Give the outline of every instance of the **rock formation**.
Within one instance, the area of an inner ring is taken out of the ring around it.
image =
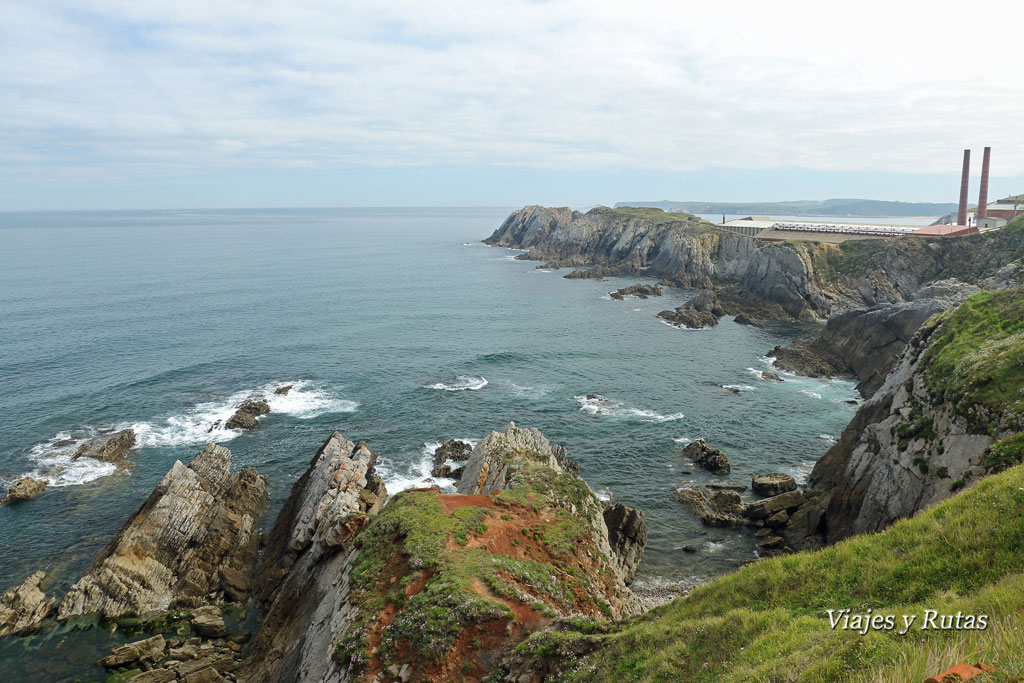
[[[388,492],[373,468],[377,457],[361,441],[357,446],[336,432],[320,447],[303,476],[296,482],[273,527],[266,550],[258,566],[254,594],[267,608],[266,618],[239,675],[240,680],[255,681],[316,680],[348,680],[334,655],[335,645],[358,618],[368,618],[350,603],[352,562],[358,554],[355,540],[369,519],[383,507]]]
[[[706,525],[714,527],[741,528],[747,523],[744,515],[744,505],[739,494],[735,491],[721,490],[713,492],[705,487],[689,486],[684,486],[674,492],[675,497],[695,514]]]
[[[225,424],[225,429],[255,429],[260,424],[256,418],[269,413],[270,409],[268,402],[263,397],[253,397],[244,401],[233,415]]]
[[[729,474],[730,470],[730,464],[725,454],[720,450],[712,448],[701,438],[687,445],[682,451],[682,455],[691,460],[700,467],[719,475]]]
[[[662,291],[660,287],[656,285],[642,284],[635,284],[615,291],[610,293],[611,298],[621,300],[629,296],[645,299],[651,296],[662,296]]]
[[[56,602],[55,598],[48,599],[40,587],[46,577],[45,572],[35,572],[19,585],[0,596],[0,637],[7,635],[22,635],[34,631],[51,612]]]
[[[86,457],[106,462],[116,463],[120,468],[130,464],[124,458],[125,454],[135,446],[136,436],[133,429],[125,429],[112,434],[98,436],[82,444],[78,449],[73,457],[75,459]]]
[[[674,324],[690,329],[697,329],[717,325],[719,317],[725,314],[725,312],[713,291],[706,290],[700,292],[682,306],[674,310],[661,311],[658,316]]]
[[[469,459],[473,447],[468,443],[456,440],[447,440],[435,449],[433,455],[433,465],[430,476],[456,479],[460,479],[463,473],[464,467],[453,467],[447,462],[463,462]]]
[[[32,499],[40,495],[44,491],[47,486],[47,482],[33,478],[30,476],[25,476],[13,483],[0,501],[0,505],[25,501]]]
[[[763,496],[774,496],[797,489],[797,484],[792,476],[782,473],[772,473],[774,474],[757,475],[753,477],[751,488],[754,493]]]
[[[839,440],[816,464],[808,481],[811,488],[825,492],[818,505],[825,513],[823,541],[834,542],[852,534],[875,531],[937,503],[1004,463],[1014,464],[1024,458],[1018,435],[1024,428],[1020,394],[1013,389],[1024,384],[1024,368],[1020,361],[1024,340],[1014,324],[997,321],[1020,321],[1024,290],[1016,289],[976,294],[959,307],[932,319],[912,338],[895,369],[878,391],[862,404]]]
[[[276,388],[274,392],[275,395],[287,395],[293,387],[293,385],[287,385]]]
[[[979,289],[952,279],[921,288],[912,301],[878,304],[866,310],[849,310],[832,316],[822,330],[811,337],[799,340],[785,347],[776,347],[766,355],[776,357],[776,366],[799,374],[811,376],[856,376],[860,381],[857,388],[863,396],[869,397],[880,387],[886,376],[894,367],[907,343],[930,316],[958,305]]]
[[[570,464],[563,449],[551,445],[537,430],[509,426],[484,438],[471,452],[459,494],[441,494],[437,488],[401,491],[383,507],[384,490],[371,488],[373,454],[334,434],[294,488],[276,523],[257,575],[257,597],[270,605],[265,622],[237,678],[248,681],[350,680],[480,680],[518,643],[560,615],[584,615],[600,620],[637,613],[640,602],[625,585],[639,561],[647,531],[640,514],[622,505],[604,509],[585,483],[560,463]]]
[[[210,443],[187,467],[178,460],[82,577],[66,594],[57,610],[59,620],[95,612],[109,618],[166,610],[172,602],[195,607],[213,595],[240,601],[246,597],[259,543],[257,521],[266,506],[268,493],[266,478],[252,469],[230,475],[230,451]]]
[[[1012,228],[953,239],[908,237],[894,240],[853,241],[837,245],[812,242],[760,242],[753,238],[724,231],[691,216],[648,209],[598,207],[587,212],[529,206],[512,213],[484,243],[528,250],[526,258],[574,266],[593,265],[590,270],[571,273],[567,278],[633,274],[657,277],[674,286],[717,290],[724,312],[762,319],[820,321],[848,309],[865,309],[878,304],[911,300],[925,284],[951,277],[980,284],[1014,261],[1024,240],[1024,231]],[[1016,271],[1000,277],[1017,282],[1023,274]]]

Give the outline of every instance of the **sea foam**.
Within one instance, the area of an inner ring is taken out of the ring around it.
[[[454,380],[438,382],[423,386],[423,388],[429,389],[449,391],[477,391],[488,385],[488,380],[482,376],[457,375]]]
[[[591,415],[634,420],[651,423],[662,423],[682,419],[686,416],[682,412],[666,415],[650,410],[628,406],[618,401],[595,395],[578,395],[573,397],[580,405],[580,410]]]

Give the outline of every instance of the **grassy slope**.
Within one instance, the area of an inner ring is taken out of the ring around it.
[[[572,667],[565,677],[572,680],[741,681],[839,681],[843,680],[918,681],[964,659],[985,661],[1017,676],[1024,665],[1024,467],[1019,466],[985,479],[965,492],[882,533],[857,537],[823,550],[759,561],[629,623],[618,633],[608,636],[604,647]],[[947,632],[913,630],[903,637],[884,631],[863,635],[831,629],[824,611],[831,608],[873,609],[878,614],[921,614],[928,608],[944,613],[989,614],[988,630]],[[986,681],[1015,680],[1001,674]],[[583,637],[569,632],[558,636],[565,639]]]

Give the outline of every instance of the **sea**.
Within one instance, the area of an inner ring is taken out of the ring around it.
[[[600,497],[643,509],[650,532],[636,587],[646,588],[703,582],[758,557],[754,538],[740,531],[704,528],[672,495],[676,487],[715,481],[748,484],[755,473],[786,472],[802,481],[852,417],[858,400],[852,381],[784,376],[781,383],[761,379],[773,367],[765,352],[813,330],[814,325],[770,322],[762,329],[736,324],[727,315],[718,326],[702,330],[679,329],[655,316],[693,297],[694,291],[667,288],[661,298],[612,300],[609,291],[648,279],[567,280],[534,262],[516,260],[518,251],[481,244],[508,215],[510,208],[348,208],[312,209],[0,213],[0,491],[26,473],[49,481],[49,488],[36,500],[0,507],[0,592],[38,570],[51,572],[48,592],[58,595],[74,582],[177,460],[186,463],[210,441],[228,447],[234,468],[254,467],[269,477],[271,504],[261,526],[269,530],[277,511],[320,445],[335,431],[374,449],[388,492],[434,485],[453,491],[452,480],[430,478],[431,451],[445,439],[477,440],[509,423],[538,428],[580,463],[580,473]],[[42,652],[67,658],[71,649],[94,653],[66,633],[0,642],[0,674],[26,675],[27,662]],[[89,459],[70,460],[79,443],[102,432],[130,427],[139,437],[127,473]],[[722,478],[703,472],[680,454],[686,444],[701,438],[727,453],[733,472]],[[240,401],[253,394],[269,394],[271,411],[251,433],[220,427]],[[294,386],[286,396],[270,393],[282,385]]]

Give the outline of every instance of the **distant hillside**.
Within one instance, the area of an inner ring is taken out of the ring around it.
[[[663,200],[655,201],[620,202],[615,204],[616,208],[625,206],[662,208],[663,210],[699,214],[725,213],[754,215],[847,216],[876,217],[885,216],[939,216],[955,212],[958,208],[955,203],[920,203],[841,198],[837,199],[752,203],[692,202]]]

